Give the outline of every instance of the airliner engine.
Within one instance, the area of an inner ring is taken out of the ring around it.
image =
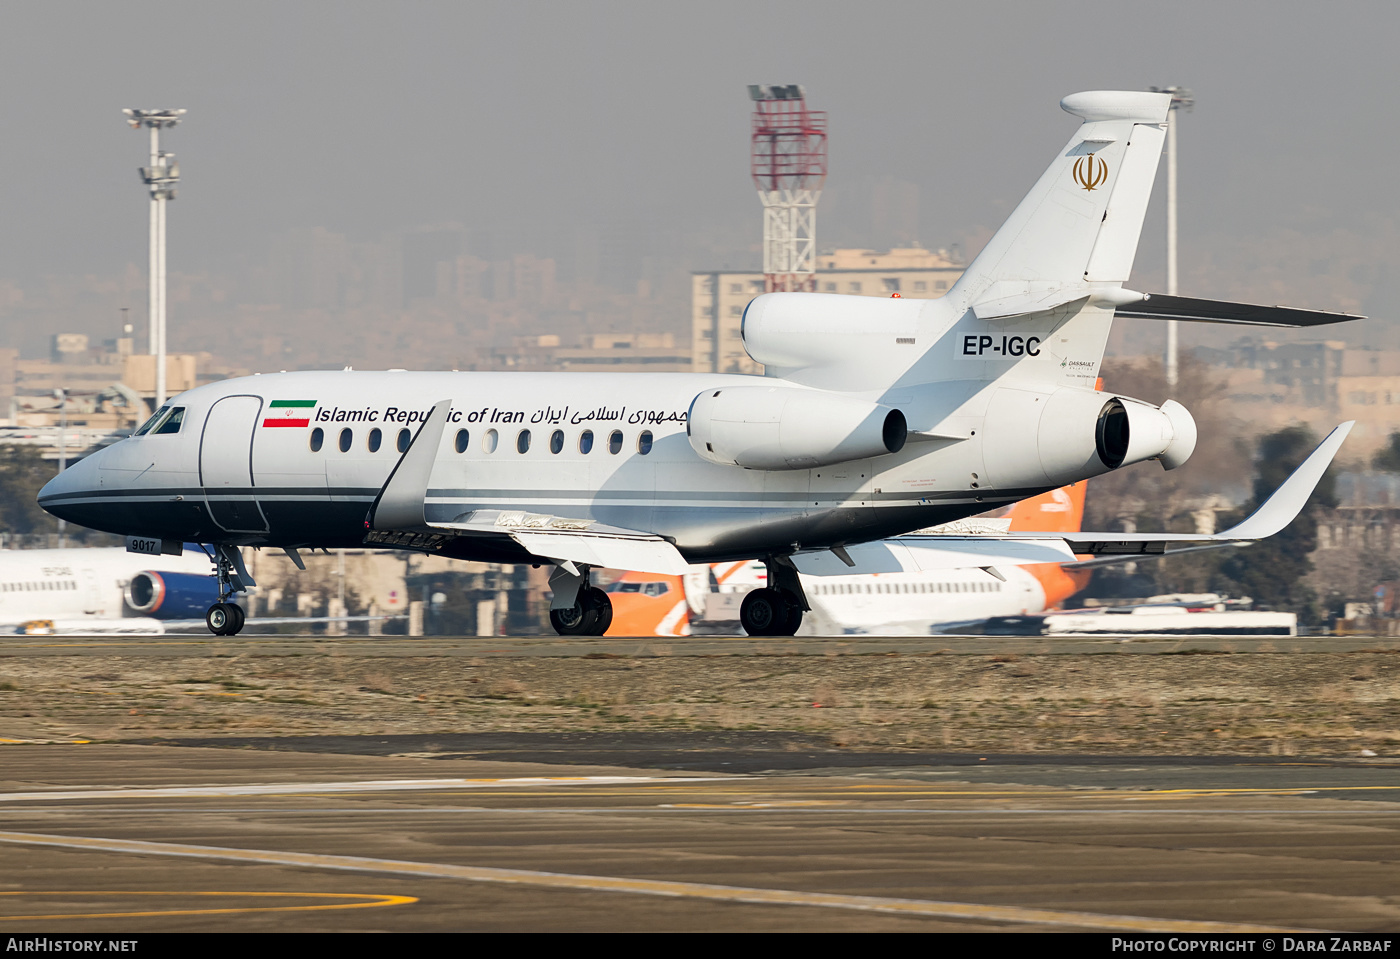
[[[908,432],[906,418],[900,410],[858,398],[825,391],[777,387],[729,387],[701,392],[691,403],[687,426],[690,444],[700,456],[711,463],[760,470],[798,470],[896,452],[903,448]]]
[[[143,571],[134,575],[123,591],[127,607],[136,614],[161,619],[202,618],[210,605],[219,600],[217,583],[213,575],[178,572]]]
[[[994,393],[985,418],[983,449],[988,480],[996,489],[1063,485],[1077,477],[1092,476],[1155,457],[1168,471],[1186,463],[1198,439],[1195,422],[1184,406],[1170,399],[1159,408],[1136,399],[1087,390],[1059,389],[1049,393],[1003,388]]]

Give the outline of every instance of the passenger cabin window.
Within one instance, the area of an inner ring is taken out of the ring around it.
[[[621,451],[623,443],[623,437],[621,431],[616,430],[611,432],[608,442],[608,449],[611,454],[617,454]]]
[[[460,454],[464,453],[467,449],[469,445],[470,437],[469,431],[465,429],[459,429],[456,434],[454,445],[455,451]]]
[[[349,428],[343,428],[339,435],[338,445],[341,452],[348,452],[351,447],[353,440],[353,431]]]
[[[652,432],[648,430],[643,430],[638,437],[637,446],[638,452],[642,455],[647,455],[651,451],[653,444],[653,436]]]
[[[372,453],[376,452],[381,448],[382,440],[382,431],[378,428],[374,428],[368,433],[367,444],[368,450]]]
[[[564,444],[564,434],[562,430],[554,430],[551,436],[549,446],[551,454],[558,454],[562,451]]]
[[[409,429],[405,428],[399,431],[396,442],[396,447],[399,453],[403,453],[407,451],[411,443],[412,437]]]
[[[585,430],[580,434],[579,441],[579,453],[586,454],[590,453],[593,446],[594,438],[592,430]]]
[[[523,429],[519,431],[516,444],[518,453],[522,454],[527,453],[530,447],[531,439],[531,431],[528,429]]]
[[[494,428],[486,432],[483,437],[483,450],[487,453],[493,453],[497,447],[498,443],[498,433]]]
[[[319,452],[322,448],[324,440],[324,432],[322,428],[317,427],[312,430],[309,441],[310,448],[312,452]]]

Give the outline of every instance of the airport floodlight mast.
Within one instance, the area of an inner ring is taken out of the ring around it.
[[[827,113],[808,109],[803,88],[796,84],[771,86],[750,85],[748,89],[755,106],[752,118],[751,173],[764,209],[764,269],[767,291],[815,291],[815,210],[827,172]]]
[[[136,130],[146,126],[150,132],[150,149],[149,166],[140,167],[141,176],[149,188],[151,197],[149,253],[149,353],[155,357],[155,408],[162,406],[166,398],[166,201],[176,198],[180,167],[173,154],[160,151],[159,130],[177,125],[185,113],[184,109],[148,110],[124,109],[129,125]]]
[[[1177,232],[1177,125],[1176,116],[1179,109],[1184,108],[1189,112],[1194,104],[1192,91],[1182,86],[1152,87],[1151,92],[1170,94],[1172,98],[1168,115],[1166,137],[1167,165],[1167,261],[1166,294],[1174,297],[1178,292]],[[1165,379],[1168,387],[1175,387],[1178,381],[1178,320],[1168,320],[1165,361]]]

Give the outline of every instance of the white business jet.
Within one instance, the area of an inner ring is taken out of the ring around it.
[[[553,565],[551,622],[560,634],[602,635],[612,618],[608,596],[589,582],[595,566],[684,575],[688,564],[763,559],[769,585],[747,595],[740,621],[751,635],[792,635],[809,607],[798,572],[813,576],[1072,562],[1076,554],[1159,553],[1191,543],[1245,541],[1270,536],[1295,518],[1351,425],[1340,426],[1256,514],[1220,535],[1019,532],[898,537],[1150,459],[1171,470],[1185,463],[1196,443],[1196,423],[1176,401],[1157,406],[1094,388],[1113,316],[1306,326],[1358,317],[1143,294],[1125,290],[1161,151],[1170,98],[1167,94],[1101,91],[1070,95],[1060,105],[1081,123],[1033,188],[949,292],[936,300],[879,299],[805,293],[766,293],[748,304],[741,333],[764,375],[384,372],[299,372],[226,380],[180,394],[131,437],[86,458],[50,482],[38,497],[43,508],[74,523],[146,540],[202,542],[216,550],[221,601],[208,608],[205,622],[217,634],[235,633],[243,618],[227,597],[252,585],[237,547],[280,547],[299,563],[299,549],[377,546],[483,561]]]

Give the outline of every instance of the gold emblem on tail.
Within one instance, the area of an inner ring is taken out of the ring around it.
[[[1073,178],[1085,191],[1092,191],[1107,180],[1107,165],[1105,161],[1091,153],[1077,159],[1073,167]]]

